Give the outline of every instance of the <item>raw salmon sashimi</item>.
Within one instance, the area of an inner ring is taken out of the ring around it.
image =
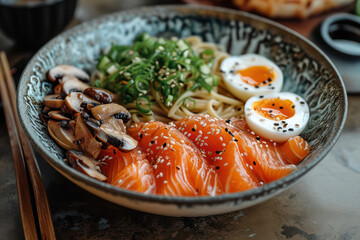
[[[102,164],[101,171],[108,177],[107,182],[113,185],[127,189],[140,192],[151,194],[156,194],[156,187],[154,174],[153,169],[146,157],[139,147],[129,152],[122,152],[117,148],[110,146],[106,149],[102,150],[98,158]]]
[[[156,183],[156,193],[171,196],[204,196],[208,195],[212,196],[223,193],[222,186],[217,175],[212,166],[210,166],[199,150],[191,141],[175,128],[169,125],[159,122],[149,122],[147,123],[135,123],[128,128],[128,133],[139,142],[139,146],[144,150],[148,158],[153,165]]]
[[[240,172],[248,174],[247,179],[252,180],[248,183],[255,185],[274,181],[287,175],[297,167],[289,160],[287,155],[282,152],[284,149],[281,144],[277,144],[261,138],[258,136],[247,127],[245,120],[239,120],[233,125],[231,121],[214,118],[207,115],[196,115],[179,120],[175,124],[178,129],[188,137],[199,147],[203,154],[207,156],[209,161],[220,169],[225,166],[233,166],[238,169],[246,168]],[[232,151],[239,151],[243,161],[239,161],[232,157],[228,157],[227,149],[231,142],[235,142],[238,148],[232,147]],[[226,183],[233,182],[226,178],[232,170],[228,167],[229,171],[218,175],[222,183]],[[297,147],[303,148],[306,144],[291,144],[293,149]],[[224,189],[231,189],[225,184]],[[298,153],[296,156],[304,156]],[[291,149],[289,146],[287,149]]]

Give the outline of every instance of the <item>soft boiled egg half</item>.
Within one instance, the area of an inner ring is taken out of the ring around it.
[[[254,54],[247,54],[239,56],[232,56],[227,58],[222,61],[220,69],[222,73],[225,84],[228,90],[236,97],[244,101],[255,95],[271,93],[272,92],[280,92],[283,84],[283,75],[281,70],[275,63],[260,55]]]
[[[286,141],[290,138],[299,135],[305,128],[309,119],[309,108],[304,99],[294,93],[284,92],[273,93],[255,96],[251,97],[245,104],[245,119],[250,129],[260,136],[277,142],[282,142]]]

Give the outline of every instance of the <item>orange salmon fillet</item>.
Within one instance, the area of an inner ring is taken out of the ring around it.
[[[146,123],[135,123],[128,128],[128,133],[139,142],[139,146],[143,149],[154,168],[154,172],[156,184],[156,193],[171,196],[212,196],[223,193],[222,187],[219,179],[212,166],[208,164],[206,160],[196,146],[186,137],[182,133],[172,126],[159,122],[150,122]]]
[[[117,148],[110,146],[105,150],[102,150],[98,158],[102,163],[101,171],[108,177],[107,182],[113,185],[127,189],[131,190],[145,193],[150,194],[155,194],[156,190],[155,179],[153,169],[149,162],[146,158],[144,153],[142,153],[141,149],[138,147],[133,150],[129,152],[122,152]]]

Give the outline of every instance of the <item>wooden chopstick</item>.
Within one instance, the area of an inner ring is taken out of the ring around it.
[[[15,123],[14,116],[12,112],[11,104],[9,98],[6,88],[3,72],[0,66],[0,87],[1,97],[3,105],[10,141],[14,163],[16,179],[18,199],[20,208],[21,218],[22,221],[24,234],[26,239],[37,239],[37,235],[35,223],[34,216],[32,209],[31,201],[27,179],[25,164],[23,160],[22,150],[20,146],[20,142],[17,130]]]
[[[0,56],[0,60],[1,64],[0,68],[5,76],[5,81],[2,80],[1,88],[7,90],[10,103],[12,109],[13,117],[16,123],[17,129],[18,134],[22,145],[23,153],[25,157],[26,162],[33,189],[35,200],[41,234],[42,239],[56,239],[53,223],[50,209],[45,189],[43,185],[42,181],[37,164],[35,160],[35,156],[31,146],[21,126],[18,116],[16,106],[16,92],[14,82],[10,70],[9,64],[6,57],[5,53],[1,51]]]

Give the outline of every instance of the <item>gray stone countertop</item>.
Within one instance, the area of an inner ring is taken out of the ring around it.
[[[360,239],[360,116],[360,95],[350,95],[349,100],[349,113],[343,133],[333,149],[321,162],[294,186],[277,196],[265,202],[243,210],[223,215],[195,218],[175,218],[159,216],[135,211],[112,204],[93,195],[74,185],[51,168],[42,158],[38,156],[38,161],[43,177],[49,200],[58,239],[219,239],[337,239],[341,240]],[[17,200],[15,176],[7,132],[2,110],[0,116],[0,239],[24,239]],[[110,10],[97,7],[85,10],[80,8],[77,14],[79,18],[87,19],[87,13],[98,15],[100,11],[105,12]],[[84,4],[85,0],[80,0],[80,6]],[[110,2],[113,0],[106,0],[102,3]]]

